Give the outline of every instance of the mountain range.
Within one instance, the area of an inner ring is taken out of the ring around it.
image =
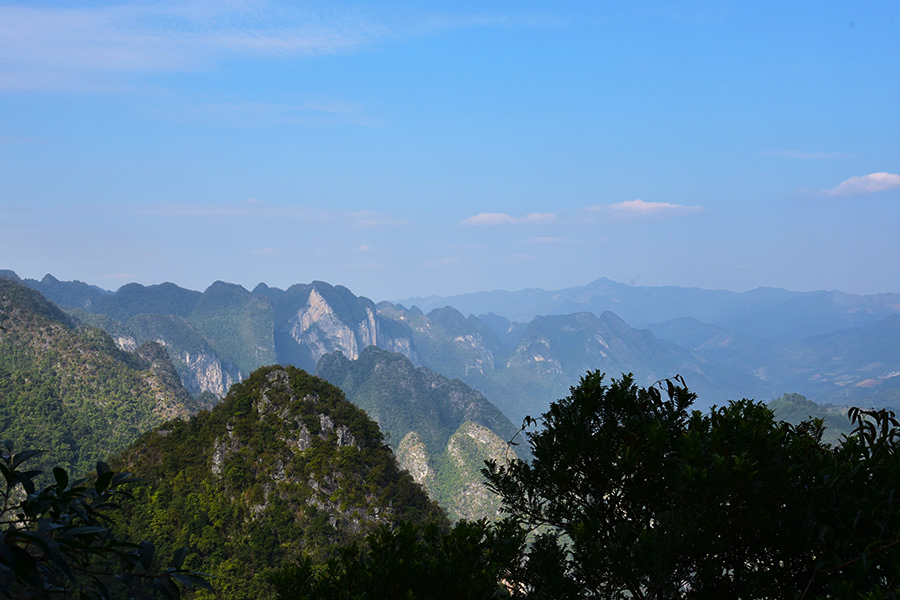
[[[599,369],[613,376],[632,371],[642,386],[680,373],[699,396],[698,408],[740,397],[768,400],[784,393],[800,393],[815,401],[890,405],[900,402],[900,360],[890,348],[900,347],[895,319],[900,312],[900,294],[858,296],[836,292],[796,292],[767,288],[740,293],[692,288],[630,286],[602,279],[586,286],[553,291],[487,292],[462,296],[375,303],[343,287],[321,282],[294,285],[284,290],[260,284],[252,290],[218,281],[201,293],[166,284],[151,286],[129,284],[112,293],[81,282],[62,282],[49,275],[40,280],[24,281],[78,318],[106,329],[123,349],[149,341],[163,343],[186,388],[194,395],[206,392],[219,396],[257,366],[274,363],[292,364],[313,372],[322,356],[338,351],[353,361],[370,345],[401,354],[413,363],[476,388],[514,422],[544,411],[551,401],[563,396],[587,369]]]

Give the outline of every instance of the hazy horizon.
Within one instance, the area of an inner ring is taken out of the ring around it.
[[[321,279],[377,300],[485,291],[577,288],[602,277],[633,285],[694,287],[743,291],[763,287],[855,293],[899,292],[900,217],[900,4],[884,2],[839,6],[808,2],[734,6],[711,2],[613,3],[568,2],[296,3],[261,0],[0,2],[0,265],[28,278],[78,279],[111,291],[131,281],[149,285],[168,281],[200,291],[216,280],[278,287]]]

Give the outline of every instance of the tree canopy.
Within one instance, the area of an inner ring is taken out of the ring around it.
[[[70,480],[67,471],[59,467],[53,469],[54,484],[40,488],[35,486],[35,479],[41,471],[26,468],[26,462],[42,453],[32,449],[14,453],[11,442],[4,442],[0,450],[0,468],[5,484],[0,489],[0,598],[25,598],[69,597],[77,593],[84,600],[118,597],[133,588],[153,588],[165,598],[176,599],[182,595],[176,583],[213,589],[201,574],[182,568],[187,549],[183,547],[174,553],[171,567],[160,569],[153,544],[147,541],[136,543],[113,533],[108,525],[109,514],[121,509],[118,503],[127,493],[124,488],[136,481],[127,473],[115,473],[103,462],[97,462],[96,477],[91,481],[86,479]]]
[[[900,584],[900,569],[895,548],[900,542],[900,516],[894,496],[900,485],[900,427],[888,411],[850,411],[856,429],[835,448],[822,443],[822,421],[810,420],[795,426],[777,420],[765,405],[745,399],[706,412],[688,411],[695,397],[679,379],[640,389],[629,375],[606,383],[603,373],[589,372],[566,398],[554,403],[541,419],[542,428],[527,434],[534,458],[532,462],[489,463],[484,471],[489,487],[501,496],[506,512],[522,526],[546,532],[530,550],[531,573],[523,570],[516,589],[528,597],[625,598],[745,598],[893,597]],[[546,575],[564,572],[558,592],[550,588]]]

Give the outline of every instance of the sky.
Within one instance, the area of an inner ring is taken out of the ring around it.
[[[22,277],[76,279],[113,290],[128,282],[171,283],[202,291],[215,280],[282,287],[321,279],[377,301],[498,289],[558,289],[586,284],[601,277],[637,285],[676,285],[742,291],[764,286],[801,290],[836,289],[853,293],[900,292],[900,4],[894,0],[855,2],[551,2],[511,1],[283,2],[255,0],[0,2],[0,269],[12,269]]]

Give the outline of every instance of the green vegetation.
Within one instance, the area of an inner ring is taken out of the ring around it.
[[[137,500],[118,527],[130,537],[147,537],[164,550],[185,545],[198,553],[189,565],[215,576],[219,598],[271,598],[275,592],[264,576],[266,570],[310,558],[321,562],[337,555],[339,545],[354,542],[380,524],[404,521],[446,523],[446,518],[408,474],[398,468],[375,423],[345,399],[339,389],[296,368],[267,367],[255,371],[247,380],[234,386],[224,400],[209,412],[204,411],[187,421],[173,421],[144,436],[115,461],[131,472],[140,473],[147,481],[133,492]]]
[[[57,467],[53,469],[54,483],[42,489],[36,488],[35,479],[41,471],[25,469],[25,462],[41,453],[32,449],[14,454],[12,444],[6,441],[0,449],[0,470],[6,483],[0,490],[0,596],[7,598],[45,598],[71,596],[77,592],[80,598],[108,599],[139,588],[153,588],[165,598],[175,599],[181,596],[176,583],[212,589],[207,581],[198,574],[182,568],[185,549],[176,550],[171,567],[159,570],[154,546],[148,542],[133,543],[112,534],[108,527],[108,513],[118,510],[120,498],[127,495],[123,488],[135,481],[128,473],[113,473],[105,463],[98,462],[95,480],[70,480],[67,470]]]
[[[374,417],[388,436],[388,440],[394,449],[408,432],[416,431],[431,454],[438,454],[444,451],[451,435],[466,421],[472,421],[494,431],[502,438],[509,439],[515,432],[515,428],[502,412],[479,393],[458,380],[450,380],[428,369],[414,366],[412,362],[401,354],[388,352],[371,345],[361,352],[358,360],[350,361],[339,352],[323,356],[317,366],[317,374],[341,388],[352,402]]]
[[[840,442],[842,436],[848,435],[852,430],[847,414],[849,407],[818,404],[799,394],[793,393],[787,393],[766,403],[777,419],[796,425],[804,421],[812,419],[822,419],[825,429],[822,438],[824,442],[834,445]]]
[[[484,460],[504,455],[507,450],[506,442],[515,434],[515,428],[500,411],[479,393],[458,380],[449,380],[425,368],[416,368],[409,359],[400,354],[387,352],[373,346],[365,349],[356,361],[350,361],[339,352],[323,356],[318,363],[317,373],[343,389],[350,400],[374,418],[385,432],[403,467],[417,474],[417,479],[454,519],[496,518],[499,503],[484,487],[480,471]],[[400,450],[404,439],[408,443]],[[413,432],[415,437],[407,438]]]
[[[0,280],[0,436],[21,448],[35,448],[47,451],[38,461],[38,468],[47,471],[54,465],[79,474],[88,472],[96,462],[125,447],[144,432],[167,419],[188,414],[190,400],[182,388],[165,356],[156,345],[143,347],[137,354],[121,352],[106,332],[88,327],[74,328],[74,321],[30,288],[5,279]]]
[[[279,599],[352,600],[363,598],[370,600],[422,599],[445,600],[484,600],[509,597],[508,590],[501,582],[508,578],[522,557],[525,538],[522,531],[508,523],[489,525],[486,521],[474,522],[461,521],[448,530],[435,524],[421,526],[405,523],[395,527],[382,526],[367,536],[363,543],[354,543],[341,549],[337,556],[321,566],[307,560],[283,568],[267,575],[277,590]]]
[[[547,573],[565,573],[558,589],[527,572],[515,585],[528,597],[579,598],[894,598],[900,590],[900,516],[894,495],[900,487],[900,425],[888,411],[849,411],[855,430],[835,448],[821,442],[822,421],[805,421],[796,426],[775,420],[772,411],[762,404],[743,399],[705,413],[687,411],[696,396],[670,380],[647,389],[635,386],[630,376],[605,384],[603,374],[590,371],[568,397],[553,404],[541,419],[544,428],[528,434],[534,456],[533,462],[490,463],[484,471],[491,488],[501,496],[506,511],[524,527],[544,527],[550,532],[531,548],[528,561]]]
[[[276,362],[274,347],[274,318],[272,304],[268,297],[254,294],[237,285],[215,282],[202,295],[190,315],[189,320],[208,340],[221,358],[233,361],[243,374],[247,374],[258,367]]]

